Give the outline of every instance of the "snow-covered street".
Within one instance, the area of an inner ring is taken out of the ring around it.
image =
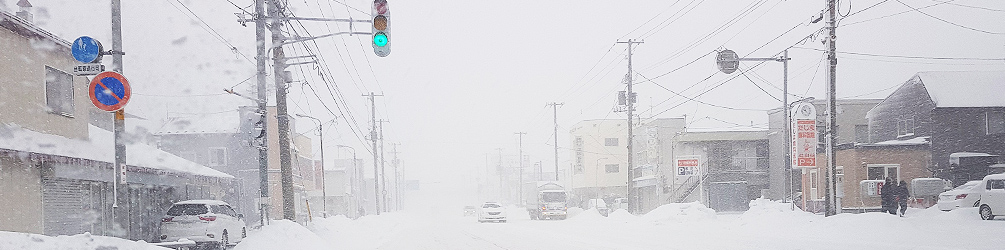
[[[741,214],[716,214],[699,204],[669,204],[642,216],[634,216],[620,209],[605,218],[595,211],[571,209],[576,215],[564,221],[532,221],[522,209],[510,206],[508,212],[510,217],[508,223],[478,223],[474,217],[464,217],[459,206],[453,206],[446,202],[427,202],[408,210],[351,220],[341,216],[324,219],[319,218],[305,228],[287,221],[276,222],[259,232],[252,232],[246,242],[237,246],[235,250],[275,249],[295,246],[299,249],[593,249],[890,249],[999,249],[1005,242],[1005,220],[981,221],[975,209],[967,208],[945,213],[936,209],[910,209],[905,217],[879,213],[845,214],[829,217],[796,211],[786,211],[787,205],[763,200],[754,200],[750,210]]]

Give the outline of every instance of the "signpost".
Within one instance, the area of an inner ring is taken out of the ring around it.
[[[792,116],[793,120],[792,125],[792,130],[796,132],[792,137],[792,148],[790,149],[795,159],[792,163],[794,168],[816,168],[816,149],[818,142],[816,124],[816,114],[814,106],[809,103],[798,103],[795,108],[795,112]]]
[[[95,63],[100,62],[101,57],[103,48],[100,42],[90,37],[86,36],[82,36],[77,38],[72,45],[71,52],[74,58],[78,61],[85,63]]]
[[[89,96],[93,104],[98,108],[105,111],[117,111],[123,108],[128,102],[131,96],[131,89],[128,82],[125,77],[120,74],[115,72],[107,71],[99,74],[92,79],[88,88]]]

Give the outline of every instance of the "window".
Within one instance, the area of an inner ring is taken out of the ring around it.
[[[605,138],[605,146],[618,146],[619,140],[619,138]]]
[[[227,163],[226,148],[209,148],[209,165],[212,166],[225,166]]]
[[[986,185],[986,190],[999,189],[1005,189],[1005,180],[988,180],[987,184]]]
[[[619,164],[606,164],[605,167],[606,173],[618,173],[620,170]]]
[[[868,164],[867,167],[868,180],[884,180],[889,177],[895,181],[899,180],[899,164]]]
[[[914,120],[913,115],[903,115],[898,118],[897,122],[897,126],[898,136],[914,136]]]
[[[1005,133],[1005,112],[986,112],[986,130],[987,134],[1000,134]]]
[[[233,217],[238,217],[236,212],[228,206],[222,205],[211,205],[211,206],[213,213],[227,215]]]
[[[202,204],[176,204],[167,211],[167,215],[171,216],[192,215],[200,215],[205,214],[209,212],[208,208]]]
[[[73,116],[74,107],[73,84],[73,79],[71,75],[46,65],[45,86],[46,104],[53,114],[54,113],[69,117]]]

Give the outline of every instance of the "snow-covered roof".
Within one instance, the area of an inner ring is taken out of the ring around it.
[[[972,157],[983,157],[998,156],[985,153],[967,152],[954,152],[956,153],[951,153],[950,156],[951,158]]]
[[[83,140],[71,139],[56,135],[42,133],[22,128],[13,124],[0,125],[0,149],[84,159],[110,163],[114,161],[114,136],[112,132],[101,129],[89,124],[89,140]],[[148,145],[140,143],[126,144],[126,165],[179,173],[184,173],[203,176],[227,178],[235,178],[230,175],[184,159]]]
[[[195,134],[218,133],[238,133],[240,125],[240,112],[236,110],[226,112],[182,117],[170,118],[163,126],[154,133],[155,135],[178,134]]]
[[[978,72],[972,71],[958,71],[956,72],[921,72],[917,74],[921,81],[924,85],[936,107],[1005,107],[1005,99],[1001,95],[1005,88],[1005,71]]]
[[[867,145],[865,146],[895,146],[916,145],[920,145],[927,144],[929,138],[927,135],[922,137],[915,137],[910,139],[900,140],[894,139],[896,140],[891,140],[887,141],[879,142]]]

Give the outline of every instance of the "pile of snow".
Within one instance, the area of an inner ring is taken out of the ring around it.
[[[791,203],[785,203],[762,198],[758,198],[749,202],[749,209],[743,213],[745,216],[752,215],[771,214],[775,213],[798,212],[803,212],[800,208],[796,207]]]
[[[575,221],[595,221],[604,220],[605,218],[604,216],[599,213],[599,211],[594,208],[593,208],[586,210],[579,213],[570,219],[570,220]]]
[[[120,238],[101,236],[93,236],[88,233],[80,234],[72,236],[57,236],[55,237],[35,234],[12,232],[0,231],[0,248],[5,250],[10,249],[53,250],[105,250],[109,249],[124,250],[168,250],[168,249],[152,245],[142,241],[132,241]]]
[[[306,250],[319,249],[333,249],[329,245],[316,234],[299,224],[288,220],[277,220],[259,230],[249,232],[248,236],[235,247],[234,250],[261,250],[284,249],[302,249]]]
[[[567,210],[567,214],[568,218],[574,217],[583,212],[585,210],[579,207],[569,207]]]
[[[642,219],[646,221],[661,224],[665,222],[683,222],[702,221],[716,219],[716,212],[700,203],[695,202],[693,203],[672,203],[663,205],[642,216]]]
[[[608,219],[615,221],[626,223],[633,223],[638,221],[641,219],[637,216],[632,214],[626,210],[624,209],[618,209],[608,215]]]

